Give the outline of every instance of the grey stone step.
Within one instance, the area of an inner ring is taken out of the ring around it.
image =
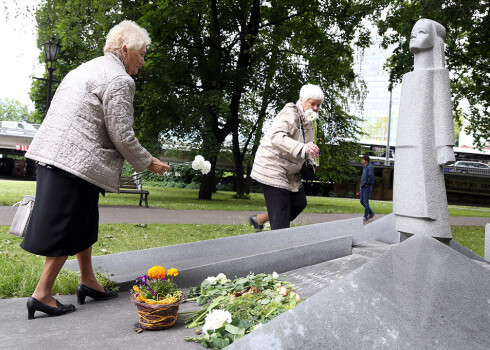
[[[364,256],[370,258],[376,258],[384,253],[390,249],[391,245],[386,243],[373,241],[365,242],[359,245],[357,245],[352,249],[352,253]]]
[[[252,272],[257,274],[277,272],[282,273],[288,270],[311,265],[345,256],[351,253],[352,240],[351,236],[346,236],[313,243],[293,246],[281,249],[271,249],[245,253],[234,256],[228,254],[213,256],[197,259],[178,261],[171,263],[164,263],[160,265],[179,269],[179,286],[184,287],[198,286],[207,277],[223,273],[230,278],[245,276]],[[148,267],[139,274],[129,272],[112,274],[111,279],[115,280],[122,289],[129,288],[133,285],[135,277],[145,274]]]
[[[119,283],[122,288],[132,284],[135,278],[145,274],[150,266],[159,265],[168,268],[176,268],[183,272],[179,275],[179,286],[186,287],[198,284],[209,276],[214,276],[221,272],[231,276],[247,275],[251,270],[257,273],[284,272],[351,254],[353,244],[360,244],[362,232],[362,218],[351,219],[291,228],[217,239],[108,255],[93,257],[92,262],[94,267],[104,273],[109,273],[112,279]],[[75,259],[66,262],[64,267],[76,271],[79,265]]]
[[[298,295],[302,298],[308,298],[337,281],[353,272],[365,264],[372,260],[372,258],[367,256],[356,254],[352,254],[343,257],[298,269],[286,272],[281,278],[286,281],[290,282],[295,288]]]

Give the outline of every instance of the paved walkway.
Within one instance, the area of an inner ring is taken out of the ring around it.
[[[100,206],[100,223],[178,223],[201,224],[239,224],[246,223],[249,216],[258,213],[253,211],[228,211],[206,210],[179,210],[165,209],[154,207],[147,208],[136,206]],[[302,213],[293,223],[312,224],[347,219],[361,216],[361,214],[332,214],[310,213]],[[485,226],[485,224],[490,223],[490,212],[487,217],[450,217],[450,221],[451,225],[464,225]],[[15,214],[16,208],[4,206],[0,206],[0,225],[10,225]],[[376,215],[374,220],[385,215]]]

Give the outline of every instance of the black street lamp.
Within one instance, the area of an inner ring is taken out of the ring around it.
[[[47,81],[48,85],[47,87],[46,106],[46,114],[50,106],[51,98],[51,88],[53,82],[61,82],[57,80],[53,80],[53,73],[55,69],[57,58],[60,51],[61,45],[53,36],[48,42],[44,43],[45,53],[46,65],[48,72],[48,79],[42,78],[38,78],[34,77],[34,79],[42,80]]]
[[[48,110],[50,105],[51,97],[51,86],[53,81],[52,76],[53,78],[53,72],[55,69],[56,62],[61,46],[61,44],[55,40],[54,35],[48,42],[44,43],[46,60],[46,63],[48,71],[48,86],[47,90],[46,109],[46,113]]]

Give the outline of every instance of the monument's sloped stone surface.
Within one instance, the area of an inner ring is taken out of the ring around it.
[[[448,244],[451,248],[457,251],[467,257],[473,260],[482,262],[486,263],[486,260],[463,245],[456,241],[457,240],[451,239]]]
[[[376,241],[383,242],[389,244],[393,244],[400,243],[400,233],[396,229],[396,216],[392,213],[387,215],[368,224],[363,226],[363,236],[362,234],[363,241]]]
[[[368,263],[257,330],[227,348],[231,350],[236,349],[370,349],[374,348],[399,349],[490,349],[490,272],[473,261],[427,235],[417,235],[393,247],[384,254]]]
[[[244,258],[248,257],[253,258],[257,255],[280,251],[317,243],[322,244],[327,241],[347,236],[349,243],[348,251],[343,243],[339,246],[340,251],[331,254],[332,258],[350,254],[352,245],[360,243],[362,235],[362,218],[355,218],[278,230],[190,243],[94,257],[92,259],[93,266],[101,271],[110,273],[113,279],[120,283],[132,281],[137,277],[146,273],[149,267],[156,265],[181,269],[191,269],[204,266],[214,265],[218,268],[218,263],[240,259],[240,265],[244,263]],[[295,260],[296,266],[290,265],[285,271],[324,261],[320,260],[311,261],[296,257]],[[71,260],[66,262],[64,267],[73,270],[78,271],[78,264],[76,260]],[[273,269],[274,265],[262,266],[264,270]],[[338,245],[332,244],[328,249],[337,249]],[[216,270],[215,275],[223,271]],[[307,250],[303,253],[308,256]]]

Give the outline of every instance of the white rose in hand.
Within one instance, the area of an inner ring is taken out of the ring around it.
[[[192,163],[192,168],[195,170],[201,170],[205,161],[204,157],[203,157],[200,155],[196,155],[196,156],[193,162]]]
[[[210,172],[211,168],[211,163],[208,161],[204,161],[203,165],[201,169],[202,174],[208,174]]]
[[[304,112],[306,120],[310,122],[317,120],[319,117],[317,112],[313,111],[311,108]]]

